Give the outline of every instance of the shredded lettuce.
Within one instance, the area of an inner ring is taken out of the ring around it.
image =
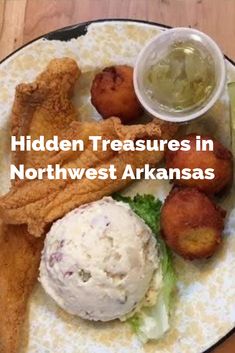
[[[172,256],[170,249],[166,245],[160,235],[160,217],[162,202],[154,197],[153,195],[137,195],[133,198],[124,196],[120,194],[114,194],[113,197],[115,200],[128,203],[135,213],[144,220],[147,225],[151,228],[156,237],[161,254],[161,267],[162,285],[160,290],[157,294],[157,300],[155,305],[151,307],[145,306],[143,305],[140,311],[139,311],[130,318],[128,320],[134,332],[138,335],[142,342],[146,342],[149,340],[155,340],[161,338],[169,328],[169,319],[172,302],[172,298],[176,285],[176,275],[173,267]]]

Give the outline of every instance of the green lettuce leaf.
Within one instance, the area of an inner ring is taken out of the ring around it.
[[[157,240],[161,255],[161,274],[157,270],[156,276],[162,275],[162,285],[160,290],[157,294],[157,300],[155,305],[151,307],[146,306],[142,306],[141,310],[128,319],[134,332],[140,337],[141,341],[146,342],[153,339],[155,340],[161,338],[169,328],[169,318],[172,305],[172,299],[176,284],[176,275],[173,267],[172,256],[170,249],[166,245],[160,235],[160,217],[162,202],[154,197],[153,195],[137,195],[133,198],[124,196],[120,194],[114,194],[113,197],[115,200],[128,203],[135,213],[145,221],[145,222],[151,229],[155,235]]]
[[[124,202],[129,204],[130,206],[137,215],[144,220],[146,224],[150,227],[153,232],[157,235],[159,234],[160,226],[160,213],[162,205],[162,203],[159,199],[155,199],[153,195],[141,195],[137,194],[134,198],[128,197],[117,193],[112,196],[115,200]]]

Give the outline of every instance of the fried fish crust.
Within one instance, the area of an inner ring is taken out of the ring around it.
[[[115,152],[110,148],[105,151],[99,150],[94,152],[90,140],[89,135],[101,136],[102,139],[119,140],[133,139],[133,141],[137,139],[157,138],[167,139],[172,137],[178,128],[174,125],[165,123],[161,125],[157,119],[144,125],[137,125],[123,126],[119,118],[111,118],[98,122],[74,122],[71,126],[71,130],[66,132],[66,139],[83,139],[85,146],[84,151],[78,152],[76,151],[60,152],[48,160],[48,164],[54,165],[59,163],[62,168],[93,168],[98,171],[101,168],[108,168],[112,164],[116,169],[116,179],[109,178],[104,180],[99,179],[91,180],[87,178],[77,179],[69,179],[50,180],[46,178],[40,180],[24,181],[11,189],[11,191],[0,199],[0,212],[5,222],[13,224],[28,224],[28,229],[31,234],[37,236],[41,236],[46,226],[75,208],[85,203],[92,202],[122,189],[134,180],[128,179],[121,179],[127,164],[131,166],[133,171],[147,164],[154,166],[163,159],[164,153],[152,151],[123,151]]]
[[[39,240],[33,237],[28,233],[26,225],[10,225],[4,224],[0,219],[0,334],[0,353],[18,353],[22,339],[22,331],[26,318],[28,301],[33,288],[37,280],[42,247],[44,242],[44,234]],[[34,83],[28,84],[22,84],[17,86],[11,118],[11,134],[17,137],[31,135],[35,139],[41,135],[50,138],[54,135],[60,135],[76,117],[75,111],[70,100],[75,83],[81,73],[75,61],[68,58],[57,59],[52,60],[44,72],[38,77]],[[12,163],[17,165],[21,163],[28,167],[46,166],[48,158],[54,156],[49,152],[20,152],[17,150],[12,156]],[[17,180],[12,187],[17,187]]]

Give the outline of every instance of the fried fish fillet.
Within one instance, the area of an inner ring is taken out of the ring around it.
[[[44,240],[43,236],[39,239],[32,237],[28,232],[26,226],[22,225],[13,226],[0,223],[0,342],[0,353],[14,353],[18,352],[20,343],[22,339],[21,334],[26,315],[27,305],[28,300],[37,278],[41,252]],[[31,135],[35,139],[41,135],[49,138],[55,135],[60,135],[77,116],[70,100],[73,91],[74,85],[80,74],[78,67],[75,61],[68,58],[60,59],[52,60],[48,67],[32,84],[22,84],[17,87],[11,118],[11,129],[12,135],[21,136]],[[21,163],[29,167],[47,166],[47,159],[53,156],[48,152],[22,152],[16,151],[12,156],[12,163],[17,165]]]
[[[32,140],[36,139],[40,136],[44,136],[46,140],[52,138],[54,135],[60,137],[69,126],[69,125],[76,117],[76,112],[70,98],[72,97],[75,83],[80,75],[80,71],[75,61],[69,58],[55,59],[51,61],[46,70],[37,77],[36,81],[30,84],[21,84],[17,86],[13,107],[11,121],[12,125],[12,129],[11,133],[18,139],[22,136],[30,136]],[[22,152],[18,149],[12,156],[12,162],[16,165],[23,163],[27,167],[32,166],[36,167],[45,166],[47,158],[52,155],[52,152],[44,151],[38,151]]]
[[[26,226],[14,226],[1,224],[0,227],[0,314],[0,353],[14,353],[18,352],[19,346],[21,339],[22,328],[25,320],[27,308],[27,302],[37,278],[40,258],[44,237],[37,239],[32,237],[28,234]]]
[[[113,180],[109,178],[104,180],[98,179],[91,180],[84,177],[81,179],[69,179],[50,180],[46,178],[40,180],[24,181],[13,187],[9,193],[1,198],[0,203],[0,212],[5,222],[13,224],[27,224],[29,233],[37,237],[41,236],[47,226],[57,219],[65,215],[66,213],[82,204],[97,200],[103,197],[111,194],[125,187],[133,180],[129,179],[122,179],[122,175],[128,163],[134,171],[138,168],[144,167],[145,163],[154,166],[163,158],[163,152],[138,151],[123,151],[115,152],[109,148],[105,152],[98,148],[98,151],[93,151],[89,137],[90,135],[101,136],[102,139],[108,139],[112,140],[119,139],[123,140],[130,139],[134,141],[137,139],[170,139],[176,131],[176,126],[169,124],[161,124],[156,120],[144,125],[134,125],[126,126],[122,125],[119,118],[111,118],[100,122],[75,122],[71,124],[71,129],[66,132],[66,139],[83,139],[85,146],[84,152],[60,152],[48,159],[48,164],[54,165],[57,164],[66,169],[71,168],[93,168],[97,171],[101,168],[108,168],[112,164],[116,169],[116,174],[117,178]]]

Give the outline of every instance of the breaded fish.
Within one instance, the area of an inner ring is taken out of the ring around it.
[[[125,126],[121,124],[120,119],[116,118],[111,118],[100,122],[74,122],[71,127],[66,133],[66,139],[83,139],[85,144],[85,150],[82,152],[60,152],[48,159],[48,164],[55,165],[57,162],[61,167],[68,168],[92,167],[98,171],[101,168],[107,168],[111,165],[115,165],[117,178],[113,180],[109,178],[104,180],[98,179],[90,180],[86,178],[78,179],[68,179],[50,180],[46,178],[42,180],[23,181],[11,189],[9,193],[1,198],[0,203],[0,212],[5,222],[13,224],[27,224],[30,234],[37,236],[41,236],[47,226],[57,219],[65,215],[66,213],[82,204],[97,200],[103,197],[111,194],[125,187],[132,181],[130,178],[126,179],[121,178],[127,163],[131,166],[133,170],[143,167],[146,163],[154,167],[163,157],[163,152],[138,151],[123,151],[115,152],[109,148],[107,151],[98,150],[97,152],[93,151],[89,139],[90,135],[100,136],[104,139],[108,139],[112,140],[119,139],[123,140],[130,139],[134,141],[137,139],[168,139],[172,137],[176,131],[176,127],[171,124],[161,124],[156,119],[144,125],[135,125]]]
[[[29,234],[26,226],[16,226],[0,224],[0,326],[0,353],[17,353],[20,345],[22,328],[25,320],[27,305],[28,300],[37,278],[40,259],[41,250],[43,246],[44,238],[36,239]],[[35,139],[41,135],[49,138],[55,135],[60,135],[76,117],[75,111],[71,103],[70,98],[73,91],[74,85],[80,74],[79,68],[74,60],[68,58],[52,60],[46,70],[40,75],[34,83],[30,84],[21,84],[16,88],[16,92],[11,119],[11,129],[12,135],[21,136],[31,135]],[[12,163],[17,165],[22,163],[26,166],[31,167],[46,166],[48,158],[52,158],[52,154],[48,152],[17,152],[12,155]]]
[[[28,234],[26,226],[14,226],[1,224],[0,227],[0,314],[0,353],[14,353],[18,352],[22,329],[26,316],[28,299],[35,284],[37,279],[40,256],[43,244],[44,237],[36,239]]]
[[[46,140],[51,138],[55,135],[59,137],[68,129],[70,123],[76,119],[76,112],[70,98],[72,97],[75,83],[80,75],[80,71],[75,61],[69,58],[55,59],[51,61],[46,70],[37,77],[36,81],[30,84],[21,84],[16,87],[15,101],[14,101],[11,120],[12,128],[11,132],[18,140],[20,136],[30,136],[32,140],[36,139],[40,136],[44,136]],[[42,151],[38,151],[22,152],[18,150],[12,156],[12,162],[16,165],[22,163],[27,167],[32,166],[36,167],[45,166],[45,162],[50,155],[54,152]]]

